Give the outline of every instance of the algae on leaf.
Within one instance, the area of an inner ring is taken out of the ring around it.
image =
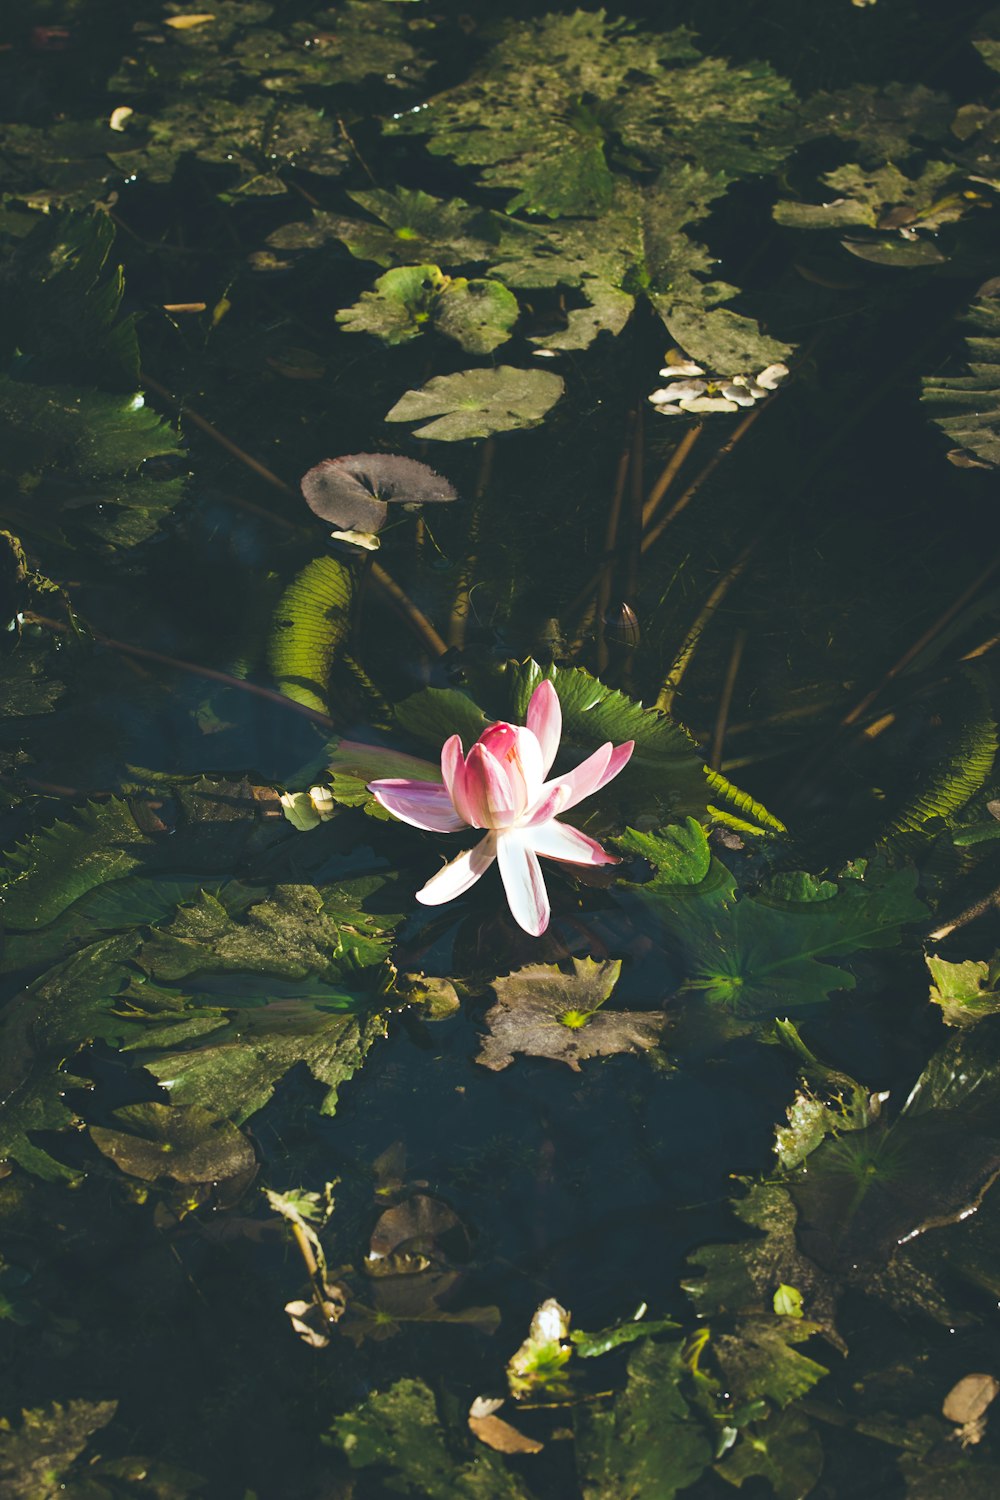
[[[288,224],[268,235],[267,244],[281,251],[316,249],[334,240],[343,244],[352,256],[387,268],[404,264],[423,263],[462,265],[489,260],[495,251],[502,216],[471,206],[461,199],[440,200],[422,190],[399,187],[350,192],[346,195],[372,216],[372,221],[354,218],[315,208],[310,220]]]
[[[49,1407],[22,1411],[19,1425],[15,1427],[7,1418],[0,1419],[0,1491],[7,1500],[55,1500],[66,1492],[65,1479],[75,1459],[82,1453],[93,1434],[108,1424],[115,1414],[118,1402],[72,1400],[63,1405],[56,1403]]]
[[[430,152],[482,168],[482,185],[512,190],[508,208],[548,217],[601,215],[611,204],[616,176],[623,171],[664,167],[674,170],[693,160],[730,180],[774,168],[792,149],[786,116],[794,97],[789,85],[764,63],[732,67],[720,59],[702,57],[686,27],[663,33],[638,32],[629,22],[609,20],[603,11],[551,14],[527,21],[506,21],[499,43],[471,79],[431,98],[419,112],[394,118],[385,128],[391,133],[427,134]]]

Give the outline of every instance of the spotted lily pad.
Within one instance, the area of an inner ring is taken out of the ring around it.
[[[613,990],[620,973],[620,960],[572,959],[573,973],[562,972],[556,965],[533,964],[492,983],[499,1001],[485,1016],[489,1033],[476,1060],[496,1072],[510,1065],[516,1053],[559,1060],[578,1072],[581,1060],[624,1052],[643,1053],[657,1046],[663,1032],[663,1014],[656,1012],[599,1012]]]

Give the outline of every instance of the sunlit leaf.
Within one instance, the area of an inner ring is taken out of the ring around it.
[[[420,190],[399,187],[352,192],[347,195],[373,217],[368,221],[315,209],[310,220],[286,225],[269,235],[267,243],[280,251],[315,249],[333,240],[341,242],[357,258],[386,266],[419,263],[462,265],[492,258],[499,232],[500,217],[470,206],[461,199],[442,200]]]
[[[337,558],[322,555],[308,564],[284,591],[273,614],[268,645],[268,665],[281,691],[295,701],[321,712],[326,712],[326,697],[330,673],[338,650],[347,635],[353,582],[349,568]]]
[[[926,962],[933,981],[930,990],[930,1001],[941,1007],[943,1017],[948,1025],[963,1027],[971,1026],[984,1017],[1000,1012],[1000,965],[995,957],[992,962],[968,960],[960,962],[950,962],[934,955],[926,955]]]

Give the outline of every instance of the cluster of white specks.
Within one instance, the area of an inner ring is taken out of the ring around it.
[[[754,377],[740,374],[729,377],[710,376],[697,364],[682,359],[672,362],[668,362],[658,373],[669,383],[651,394],[648,399],[662,415],[678,415],[686,413],[734,412],[743,407],[751,407],[774,391],[789,372],[784,364],[771,364]]]

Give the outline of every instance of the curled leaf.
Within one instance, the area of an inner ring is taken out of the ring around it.
[[[379,532],[388,518],[390,503],[413,505],[454,501],[458,495],[451,484],[425,464],[403,456],[388,454],[355,454],[322,461],[303,476],[301,486],[304,498],[315,514],[342,530],[367,534]]]

